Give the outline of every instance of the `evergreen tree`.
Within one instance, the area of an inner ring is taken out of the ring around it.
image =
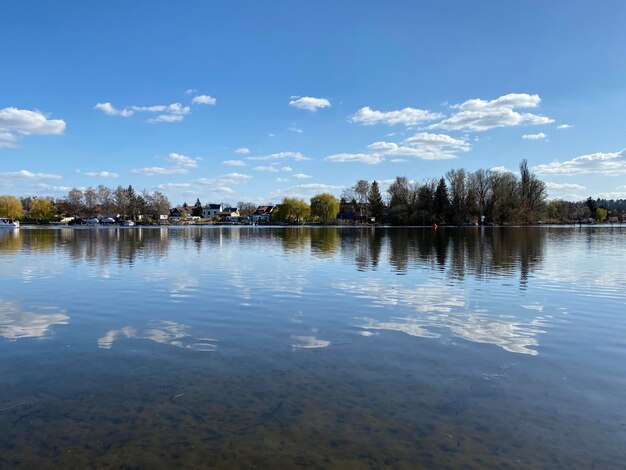
[[[202,205],[198,197],[197,200],[193,207],[192,212],[191,211],[192,216],[201,217],[202,215]]]
[[[447,187],[446,184],[445,179],[442,177],[439,182],[435,191],[434,210],[434,215],[437,221],[443,222],[449,214],[449,209],[450,205]]]
[[[383,217],[385,209],[385,205],[382,198],[377,181],[374,180],[371,185],[368,196],[369,215],[374,218],[376,222],[380,222]]]

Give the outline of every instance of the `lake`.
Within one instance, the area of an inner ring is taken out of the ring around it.
[[[0,230],[0,468],[413,468],[620,468],[626,457],[626,227],[581,227],[479,228],[264,228],[258,227],[70,228]]]

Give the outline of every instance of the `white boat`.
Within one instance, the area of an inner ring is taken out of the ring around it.
[[[19,228],[20,224],[18,220],[7,218],[0,218],[0,229],[5,228]]]
[[[130,220],[126,220],[122,222],[122,226],[133,226],[135,225],[134,221]]]

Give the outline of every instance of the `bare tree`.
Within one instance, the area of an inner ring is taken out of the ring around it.
[[[83,193],[79,188],[74,188],[69,191],[67,198],[67,203],[68,207],[69,215],[73,215],[75,216],[79,214],[84,207],[83,200]]]

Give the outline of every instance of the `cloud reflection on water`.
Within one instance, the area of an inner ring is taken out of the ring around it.
[[[25,338],[42,338],[51,334],[51,325],[68,325],[70,317],[66,315],[63,310],[57,307],[51,306],[38,307],[38,310],[42,310],[50,313],[33,313],[21,310],[15,302],[3,300],[0,300],[0,336],[11,340],[15,340]]]
[[[341,283],[334,285],[339,289],[352,293],[357,297],[370,299],[374,305],[389,306],[407,306],[416,311],[403,316],[392,316],[384,320],[368,317],[354,317],[363,323],[354,326],[366,331],[378,330],[397,331],[416,337],[431,338],[439,338],[442,334],[437,330],[446,329],[453,335],[471,342],[493,344],[509,352],[532,355],[537,355],[538,335],[544,333],[547,322],[546,317],[538,316],[529,321],[516,320],[512,315],[497,315],[482,309],[469,310],[466,297],[448,286],[432,285],[418,286],[412,289],[397,286],[392,288],[383,285],[372,278],[363,283]],[[536,306],[533,311],[541,311]]]
[[[119,329],[110,330],[102,337],[97,340],[98,347],[104,349],[111,349],[114,343],[120,339],[140,339],[149,340],[161,344],[165,344],[181,348],[207,352],[216,350],[218,340],[207,338],[196,338],[187,333],[190,326],[171,321],[157,321],[152,323],[145,329],[139,330],[131,326],[127,326]]]

